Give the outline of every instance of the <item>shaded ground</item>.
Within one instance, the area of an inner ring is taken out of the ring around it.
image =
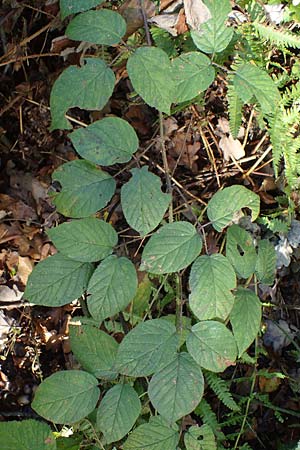
[[[20,300],[33,264],[56,252],[46,233],[47,229],[63,220],[52,206],[49,194],[58,187],[51,184],[51,173],[62,163],[77,157],[64,131],[49,132],[50,116],[48,107],[51,85],[65,65],[78,62],[78,55],[71,52],[66,62],[53,51],[53,40],[63,34],[63,27],[55,17],[58,11],[58,3],[39,1],[32,7],[18,1],[12,10],[10,2],[6,2],[0,7],[2,28],[1,43],[4,56],[0,58],[1,79],[0,112],[0,153],[1,157],[0,176],[0,345],[2,352],[0,363],[0,421],[36,416],[29,406],[35,389],[41,380],[56,371],[75,366],[67,338],[69,319],[80,310],[78,305],[55,308],[46,308],[26,305]],[[245,183],[245,173],[249,171],[248,186],[261,195],[263,211],[279,208],[275,197],[279,192],[274,182],[271,164],[252,169],[254,164],[267,148],[267,140],[258,130],[249,110],[247,118],[250,122],[247,153],[238,165],[230,160],[226,162],[218,143],[221,134],[219,119],[225,117],[224,82],[220,77],[207,94],[206,109],[200,106],[192,106],[165,120],[165,131],[169,162],[173,175],[175,211],[190,218],[191,206],[199,208],[223,185]],[[299,348],[289,339],[275,346],[276,332],[260,343],[259,369],[284,373],[288,378],[277,379],[272,387],[268,378],[259,377],[254,391],[260,394],[251,404],[244,440],[254,448],[279,449],[281,444],[300,440],[299,418],[300,414],[299,394],[300,390]],[[125,118],[134,126],[140,138],[141,148],[137,155],[140,164],[148,163],[153,173],[164,174],[157,139],[156,112],[140,103],[127,103],[127,94],[131,91],[124,77],[118,84],[115,97],[105,111]],[[299,292],[300,276],[298,255],[294,254],[292,265],[280,271],[274,291],[265,293],[265,302],[273,305],[264,309],[264,319],[276,322],[294,337],[299,329]],[[131,256],[135,255],[140,243],[136,235],[130,235],[118,207],[118,195],[108,212]],[[232,390],[237,398],[249,396],[251,365],[241,364],[234,369],[228,370],[224,376],[233,379]],[[226,412],[209,390],[206,397],[222,422]],[[129,178],[130,163],[117,176],[119,186]],[[211,249],[219,248],[220,244],[211,230],[208,235],[208,243]],[[83,121],[89,119],[88,114],[74,110],[72,116]],[[228,434],[237,430],[233,423],[222,430]],[[166,312],[175,312],[172,300],[166,307]],[[267,154],[261,165],[269,159]],[[161,298],[168,293],[162,290]],[[270,405],[266,406],[268,393]],[[199,419],[193,415],[192,422]]]

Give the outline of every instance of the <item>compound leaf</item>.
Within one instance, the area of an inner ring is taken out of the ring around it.
[[[234,364],[237,353],[237,348],[235,340],[231,332],[226,327],[224,324],[216,321],[202,321],[193,326],[187,340],[187,347],[188,351],[197,363],[202,367],[213,372],[222,372],[229,366]],[[243,324],[245,328],[245,322],[243,319]]]
[[[173,78],[173,73],[170,61],[168,55],[161,49],[154,47],[141,47],[136,50],[133,55],[130,56],[127,63],[127,69],[130,80],[135,90],[149,106],[154,107],[160,111],[170,114],[170,105],[175,101],[176,93],[176,85]]]
[[[87,161],[83,160],[75,160],[64,164],[57,169],[52,176],[53,180],[59,181],[62,186],[62,190],[54,195],[52,200],[60,213],[68,217],[79,218],[86,217],[95,213],[107,205],[114,193],[116,186],[115,180],[107,173],[99,169],[94,165]]]
[[[232,326],[233,332],[238,348],[238,356],[241,356],[247,349],[256,337],[260,329],[261,319],[261,304],[259,298],[250,290],[242,288],[238,288],[235,297],[235,302],[232,310],[230,314],[230,321]]]
[[[255,273],[259,281],[264,284],[268,285],[272,285],[274,281],[276,272],[276,252],[274,247],[270,241],[264,239],[264,240],[259,241],[258,246],[258,255],[255,269]]]
[[[72,127],[65,115],[70,108],[77,107],[89,110],[101,110],[108,101],[113,92],[115,81],[115,76],[113,72],[102,59],[95,58],[87,58],[83,67],[71,66],[64,70],[55,82],[52,89],[50,99],[50,107],[52,120],[51,125],[51,131],[58,129],[71,129]]]
[[[176,450],[179,439],[178,428],[174,424],[172,427],[164,420],[158,416],[155,417],[151,416],[149,422],[150,423],[143,424],[137,427],[129,436],[124,445],[124,450],[143,450],[147,447],[147,450]]]
[[[121,202],[124,215],[129,225],[143,236],[152,231],[161,221],[166,211],[171,200],[171,196],[161,192],[161,181],[159,177],[149,172],[147,166],[145,166],[140,169],[131,169],[132,177],[121,189]]]
[[[235,73],[233,80],[236,92],[243,101],[247,103],[254,97],[260,105],[264,114],[272,114],[274,111],[274,105],[277,105],[280,101],[280,95],[275,83],[269,75],[263,70],[251,64],[247,63],[240,66]]]
[[[0,422],[0,448],[3,450],[17,450],[21,449],[24,450],[56,450],[56,441],[49,425],[45,423],[30,419],[28,420],[18,421]]]
[[[112,253],[113,247],[117,244],[118,238],[117,234],[113,227],[107,222],[92,217],[63,223],[56,227],[49,230],[48,234],[56,247],[61,253],[68,257],[77,261],[86,262],[94,262],[105,258]]]
[[[106,0],[60,0],[60,8],[62,20],[66,17],[71,14],[74,14],[88,10],[103,3]]]
[[[95,122],[85,128],[79,128],[70,134],[69,136],[78,154],[84,158],[94,163],[105,166],[128,162],[131,158],[133,154],[138,148],[139,143],[135,131],[131,125],[123,119],[115,117],[108,117]]]
[[[176,85],[176,98],[175,102],[178,103],[184,102],[192,99],[197,96],[206,89],[207,89],[214,79],[215,75],[215,71],[211,64],[210,59],[205,55],[198,52],[191,52],[189,53],[185,53],[174,59],[172,63]]]
[[[259,216],[260,200],[258,195],[243,186],[237,185],[233,185],[217,192],[208,203],[207,214],[214,228],[219,232],[228,225],[230,224],[236,214],[243,208],[249,208],[252,212],[252,219],[253,221]]]
[[[139,324],[126,335],[119,346],[116,362],[116,369],[122,374],[135,377],[148,376],[162,368],[174,359],[179,340],[175,326],[168,321],[163,319],[154,319]]]
[[[205,424],[200,427],[196,426],[191,426],[184,435],[184,442],[187,450],[216,450],[217,448],[215,436],[213,431],[209,425]],[[199,439],[200,436],[203,439]]]
[[[129,259],[112,255],[103,260],[92,275],[87,290],[90,295],[87,300],[88,309],[94,319],[101,321],[123,310],[134,297],[137,289],[137,276],[135,268],[133,264]]]
[[[177,354],[175,358],[166,366],[158,372],[155,373],[150,382],[148,389],[148,394],[151,402],[160,415],[171,423],[176,421],[194,410],[200,401],[202,397],[204,389],[204,381],[201,369],[188,353],[183,352]]]
[[[54,373],[43,381],[38,387],[31,407],[41,416],[47,420],[59,424],[72,424],[84,418],[94,410],[100,395],[100,391],[97,385],[98,381],[94,376],[86,372],[78,370],[68,370]]]
[[[233,268],[228,259],[222,255],[218,254],[214,254],[210,256],[204,255],[196,259],[192,266],[189,281],[191,292],[189,299],[190,307],[192,311],[200,320],[204,320],[218,318],[225,320],[233,307],[234,297],[230,291],[236,287],[236,276]]]
[[[179,221],[164,225],[153,235],[147,243],[142,254],[142,261],[140,269],[156,274],[170,273],[178,271],[190,265],[202,250],[202,241],[194,226],[188,222]]]
[[[135,423],[141,412],[141,403],[135,390],[129,384],[118,384],[108,390],[101,402],[97,412],[97,427],[103,432],[106,443],[107,444],[118,441],[126,435],[131,429]]]
[[[71,21],[67,27],[65,34],[72,40],[83,41],[93,43],[100,45],[106,45],[110,46],[119,43],[126,31],[126,23],[122,16],[116,12],[105,9],[93,11],[88,11],[78,15]]]
[[[237,274],[241,278],[247,278],[254,273],[257,259],[257,255],[253,240],[251,234],[239,226],[234,224],[227,230],[226,247],[226,256],[234,268]]]
[[[84,263],[72,260],[58,253],[38,263],[28,278],[28,282],[23,296],[32,303],[45,306],[62,306],[75,300],[83,294],[87,287],[88,283],[93,271],[93,266],[88,263]]]
[[[118,344],[113,337],[91,325],[83,325],[79,323],[71,323],[70,330],[70,341],[72,351],[78,361],[84,369],[98,378],[109,380],[116,378],[117,374],[114,368],[115,360],[118,348]]]

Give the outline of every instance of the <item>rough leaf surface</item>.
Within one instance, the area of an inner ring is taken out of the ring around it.
[[[30,419],[30,420],[2,422],[0,424],[0,449],[5,450],[57,450],[56,441],[49,425],[45,423]]]
[[[63,19],[69,15],[88,10],[103,3],[106,0],[60,0],[60,10],[62,19]]]

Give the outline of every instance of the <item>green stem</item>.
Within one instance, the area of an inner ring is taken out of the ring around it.
[[[159,111],[159,117],[160,137],[161,153],[162,155],[163,165],[165,173],[167,188],[168,193],[172,194],[172,188],[170,174],[167,158],[166,152],[165,141],[163,125],[163,115],[161,111]],[[172,201],[170,202],[169,211],[169,223],[173,222],[173,208]]]

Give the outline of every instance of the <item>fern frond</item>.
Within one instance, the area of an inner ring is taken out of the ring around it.
[[[269,41],[273,45],[284,48],[289,47],[296,48],[300,48],[300,37],[286,30],[274,28],[276,27],[269,25],[267,25],[257,22],[251,24],[255,30],[260,38]]]
[[[231,394],[225,381],[216,374],[212,372],[208,371],[204,371],[205,379],[210,387],[214,392],[217,396],[220,401],[227,407],[233,411],[239,411],[240,409],[239,407],[234,400]]]
[[[229,105],[229,125],[231,133],[234,139],[236,139],[238,135],[242,121],[242,112],[243,102],[237,94],[235,90],[233,85],[229,83],[228,85],[227,94],[228,101]]]
[[[217,439],[221,441],[225,439],[225,436],[221,430],[216,415],[213,411],[211,407],[205,399],[203,398],[200,403],[195,410],[195,414],[202,418],[203,423],[208,425],[212,430]]]
[[[244,443],[240,448],[239,446],[239,450],[252,450],[252,449],[249,445],[248,443]]]

